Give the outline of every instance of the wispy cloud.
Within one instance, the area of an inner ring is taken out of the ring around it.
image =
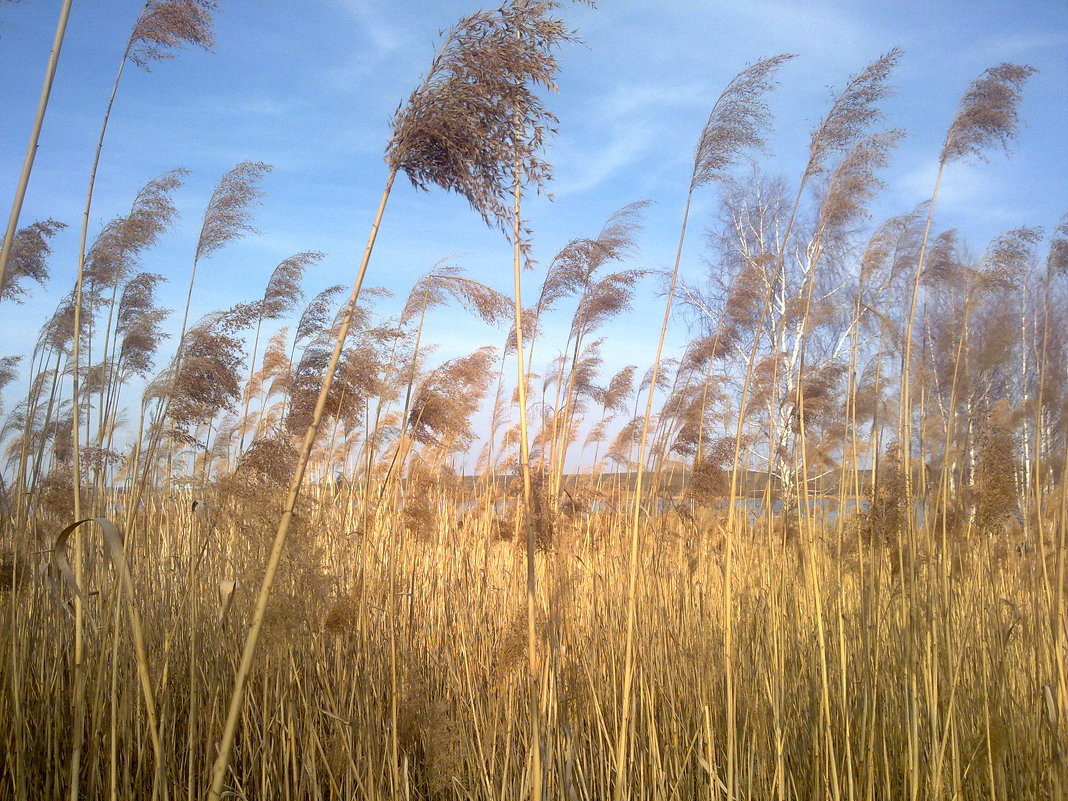
[[[701,87],[695,84],[648,83],[618,88],[602,99],[593,103],[586,118],[589,122],[574,135],[563,137],[553,149],[552,158],[556,167],[557,180],[553,187],[554,196],[562,196],[590,191],[617,176],[627,173],[629,168],[645,160],[651,160],[667,141],[681,135],[679,122],[704,101]]]
[[[988,56],[991,60],[1002,59],[1006,60],[1031,58],[1045,51],[1052,51],[1063,60],[1065,51],[1068,47],[1068,34],[1063,31],[1031,31],[1015,33],[1007,36],[991,37],[989,41]]]
[[[852,61],[869,56],[877,38],[877,31],[871,26],[866,26],[853,17],[847,4],[820,2],[797,3],[786,0],[756,0],[735,4],[734,11],[763,33],[765,38],[771,34],[789,48],[805,50],[805,46],[814,51],[818,49],[819,58],[828,61]],[[833,47],[822,46],[833,41]]]
[[[347,50],[344,59],[332,65],[323,77],[334,88],[345,88],[364,80],[373,74],[385,63],[394,61],[397,54],[402,52],[411,44],[410,34],[403,23],[403,17],[391,13],[389,8],[377,0],[332,0],[348,16],[352,30],[352,47]]]
[[[991,228],[1008,228],[1023,224],[1019,210],[1002,202],[1003,185],[988,164],[953,163],[946,166],[939,192],[935,216],[944,224],[953,226],[966,221],[980,230],[987,231]],[[929,198],[933,189],[938,169],[937,161],[931,159],[922,166],[903,171],[892,179],[890,193],[901,208],[909,208]]]
[[[641,125],[632,125],[617,131],[609,142],[593,152],[565,151],[559,155],[556,171],[559,178],[554,184],[552,190],[554,195],[559,197],[592,190],[638,161],[655,147],[655,139],[651,128]]]

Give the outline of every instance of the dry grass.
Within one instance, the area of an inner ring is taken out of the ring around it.
[[[753,798],[828,798],[833,775],[842,798],[1053,798],[1065,747],[1055,691],[1058,686],[1048,579],[1063,567],[1063,543],[999,553],[994,539],[954,544],[948,553],[913,552],[847,531],[837,540],[808,531],[806,550],[782,549],[760,525],[744,525],[735,535],[733,628],[738,760],[733,783]],[[416,798],[519,798],[526,783],[525,554],[511,542],[498,541],[486,516],[457,523],[456,496],[431,488],[426,497],[436,524],[410,533],[403,518],[385,514],[358,538],[345,531],[345,513],[329,496],[309,502],[299,516],[316,525],[292,535],[252,677],[227,788],[244,798],[389,798],[389,587],[395,585],[403,794]],[[164,779],[172,797],[202,797],[225,699],[278,504],[276,491],[220,488],[218,492],[192,495],[153,493],[128,549],[159,713]],[[636,677],[627,793],[636,798],[718,797],[726,781],[722,530],[717,522],[666,516],[647,529],[637,592]],[[549,797],[602,798],[610,793],[625,658],[626,517],[582,514],[560,523],[559,547],[538,557],[545,789]],[[4,720],[0,785],[8,797],[56,798],[66,785],[54,766],[65,764],[73,735],[68,726],[71,624],[64,587],[19,577],[36,569],[25,554],[5,568],[0,635],[9,648],[0,670]],[[82,786],[87,797],[147,797],[154,781],[152,741],[128,626],[117,613],[118,583],[98,552],[87,579],[87,723]]]
[[[1040,269],[1041,231],[1018,227],[969,260],[953,232],[932,233],[934,203],[876,226],[866,245],[858,237],[899,131],[873,131],[899,51],[891,51],[849,80],[813,133],[797,185],[737,172],[738,162],[762,149],[772,116],[765,100],[791,55],[755,62],[725,86],[698,140],[687,194],[723,187],[710,286],[681,282],[687,203],[655,363],[600,375],[611,341],[595,338],[604,322],[629,311],[648,272],[634,267],[645,201],[623,206],[594,238],[571,240],[550,264],[533,308],[521,308],[519,267],[531,244],[520,213],[521,193],[551,176],[540,150],[556,123],[537,91],[554,87],[557,47],[573,40],[550,0],[516,0],[461,20],[392,124],[386,184],[350,297],[328,287],[260,349],[262,323],[284,321],[303,301],[302,275],[322,254],[303,251],[279,263],[261,296],[187,325],[197,265],[250,231],[269,165],[247,160],[223,176],[203,215],[176,351],[128,417],[138,434],[126,445],[122,389],[153,372],[167,311],[155,302],[161,275],[137,270],[171,223],[182,170],[158,177],[85,248],[77,285],[46,322],[31,355],[0,358],[0,389],[28,376],[0,429],[7,460],[0,509],[0,798],[509,799],[1064,799],[1068,781],[1066,594],[1068,590],[1068,334],[1068,221],[1056,230]],[[515,299],[440,263],[412,288],[397,317],[380,314],[384,292],[361,288],[388,198],[398,171],[419,187],[453,190],[512,238]],[[965,93],[941,150],[940,166],[1011,144],[1028,67],[1004,64],[984,72]],[[210,46],[214,0],[147,0],[123,57],[144,68],[184,45]],[[426,315],[453,301],[487,324],[516,320],[504,345],[434,365],[422,337]],[[64,224],[47,219],[12,235],[0,301],[17,302],[49,275],[48,255]],[[678,359],[663,353],[675,299],[697,312],[702,328]],[[458,467],[481,434],[477,417],[495,383],[492,431],[475,477]],[[572,321],[555,344],[547,320],[569,303]],[[582,437],[580,473],[564,470]],[[535,344],[560,347],[534,367]],[[78,522],[83,505],[105,517]],[[516,357],[515,391],[504,375]]]

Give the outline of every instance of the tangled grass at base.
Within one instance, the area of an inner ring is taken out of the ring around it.
[[[954,539],[945,550],[890,541],[873,531],[815,520],[785,546],[774,521],[754,519],[735,532],[734,661],[739,724],[736,784],[756,798],[832,797],[832,781],[843,798],[1053,798],[1062,785],[1056,683],[1054,581],[1065,569],[1053,542],[1043,554],[1025,543]],[[444,483],[430,489],[404,514],[384,510],[373,520],[337,506],[333,489],[312,490],[303,503],[276,588],[244,708],[228,787],[242,798],[390,798],[390,625],[396,624],[399,670],[399,738],[402,782],[412,798],[519,798],[525,795],[527,753],[525,552],[496,518],[462,502],[462,488]],[[271,490],[224,487],[201,494],[151,493],[137,522],[142,535],[127,541],[160,719],[164,778],[172,797],[202,796],[225,702],[280,500]],[[665,514],[643,523],[636,640],[637,672],[627,791],[635,798],[722,797],[725,775],[724,531],[712,519]],[[561,515],[552,548],[538,554],[538,605],[545,788],[548,797],[602,798],[610,793],[623,664],[627,521],[625,511]],[[62,796],[71,741],[72,620],[49,583],[34,577],[35,565],[16,563],[4,570],[2,636],[10,651],[3,664],[3,795],[30,798]],[[107,565],[101,541],[88,549],[87,719],[83,783],[87,797],[143,797],[153,785],[152,750],[118,578]],[[386,618],[389,586],[397,586],[397,620]]]

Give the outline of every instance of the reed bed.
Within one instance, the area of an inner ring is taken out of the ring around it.
[[[1050,579],[1063,570],[1062,549],[1010,551],[995,543],[953,543],[948,551],[909,553],[857,534],[812,528],[803,546],[786,548],[761,519],[740,526],[733,550],[733,652],[724,652],[724,531],[713,522],[668,516],[643,525],[635,636],[636,677],[627,794],[636,798],[724,798],[726,782],[724,679],[729,658],[736,678],[738,755],[733,781],[743,798],[1043,798],[1060,792],[1063,748],[1053,693],[1058,671]],[[285,557],[252,675],[226,788],[238,798],[520,798],[529,790],[525,554],[515,539],[501,539],[486,515],[459,512],[455,493],[434,493],[432,515],[419,530],[406,529],[391,511],[355,531],[330,494],[306,500]],[[171,797],[202,797],[263,561],[277,497],[239,497],[223,492],[201,495],[152,493],[128,546],[159,717],[163,783]],[[612,792],[626,641],[627,514],[624,510],[571,516],[558,530],[558,544],[537,558],[544,786],[550,798],[601,798]],[[34,579],[38,567],[27,559],[9,566],[3,597],[3,754],[0,782],[12,798],[60,797],[72,742],[72,622],[60,582]],[[86,725],[82,783],[87,797],[146,797],[154,784],[153,750],[120,585],[100,547],[89,547],[86,572]],[[390,633],[396,637],[401,788],[390,786]]]
[[[174,348],[159,366],[166,311],[155,297],[164,276],[142,269],[142,260],[178,215],[171,198],[189,173],[177,168],[151,181],[90,241],[90,210],[109,117],[125,65],[148,67],[188,45],[211,47],[214,0],[146,0],[123,54],[92,163],[73,287],[45,322],[32,354],[0,358],[0,385],[18,389],[0,427],[0,797],[18,799],[696,799],[1063,799],[1068,789],[1068,631],[1065,614],[1068,585],[1068,217],[1051,233],[1024,226],[996,236],[977,257],[935,218],[944,167],[1011,146],[1030,66],[996,64],[967,86],[948,125],[929,202],[872,225],[869,209],[901,131],[885,128],[881,106],[902,53],[892,49],[847,79],[810,135],[807,160],[792,184],[746,168],[766,145],[772,92],[794,55],[757,60],[726,82],[697,137],[654,361],[602,375],[612,345],[603,328],[631,310],[651,271],[636,265],[647,200],[624,204],[595,235],[566,242],[522,301],[534,244],[522,214],[525,197],[552,178],[541,150],[557,124],[542,95],[556,86],[557,51],[576,39],[551,0],[514,0],[460,20],[391,124],[385,185],[348,298],[339,284],[305,297],[305,274],[328,256],[311,250],[281,258],[252,298],[191,321],[197,272],[253,227],[271,165],[245,160],[223,175],[205,208]],[[510,297],[441,260],[391,313],[387,291],[363,285],[396,177],[457,193],[509,240],[514,278]],[[20,302],[49,277],[52,244],[66,226],[52,218],[15,229],[31,158],[16,196],[0,269],[0,302]],[[438,363],[424,334],[428,317],[464,312],[502,330],[465,356]],[[719,222],[707,230],[708,276],[683,270],[692,200],[715,192]],[[697,334],[673,357],[666,334],[681,309]]]

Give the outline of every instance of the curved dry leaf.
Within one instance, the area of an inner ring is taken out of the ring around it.
[[[105,518],[87,518],[68,525],[57,536],[51,552],[52,562],[55,568],[77,596],[84,600],[85,596],[78,584],[66,554],[66,548],[69,537],[78,528],[84,524],[94,522],[102,527],[107,553],[113,564],[117,566],[122,573],[123,581],[132,587],[125,559],[122,536],[114,523]]]
[[[219,586],[220,610],[218,620],[218,625],[222,625],[227,617],[233,602],[236,586],[236,581],[229,579],[220,580]]]

